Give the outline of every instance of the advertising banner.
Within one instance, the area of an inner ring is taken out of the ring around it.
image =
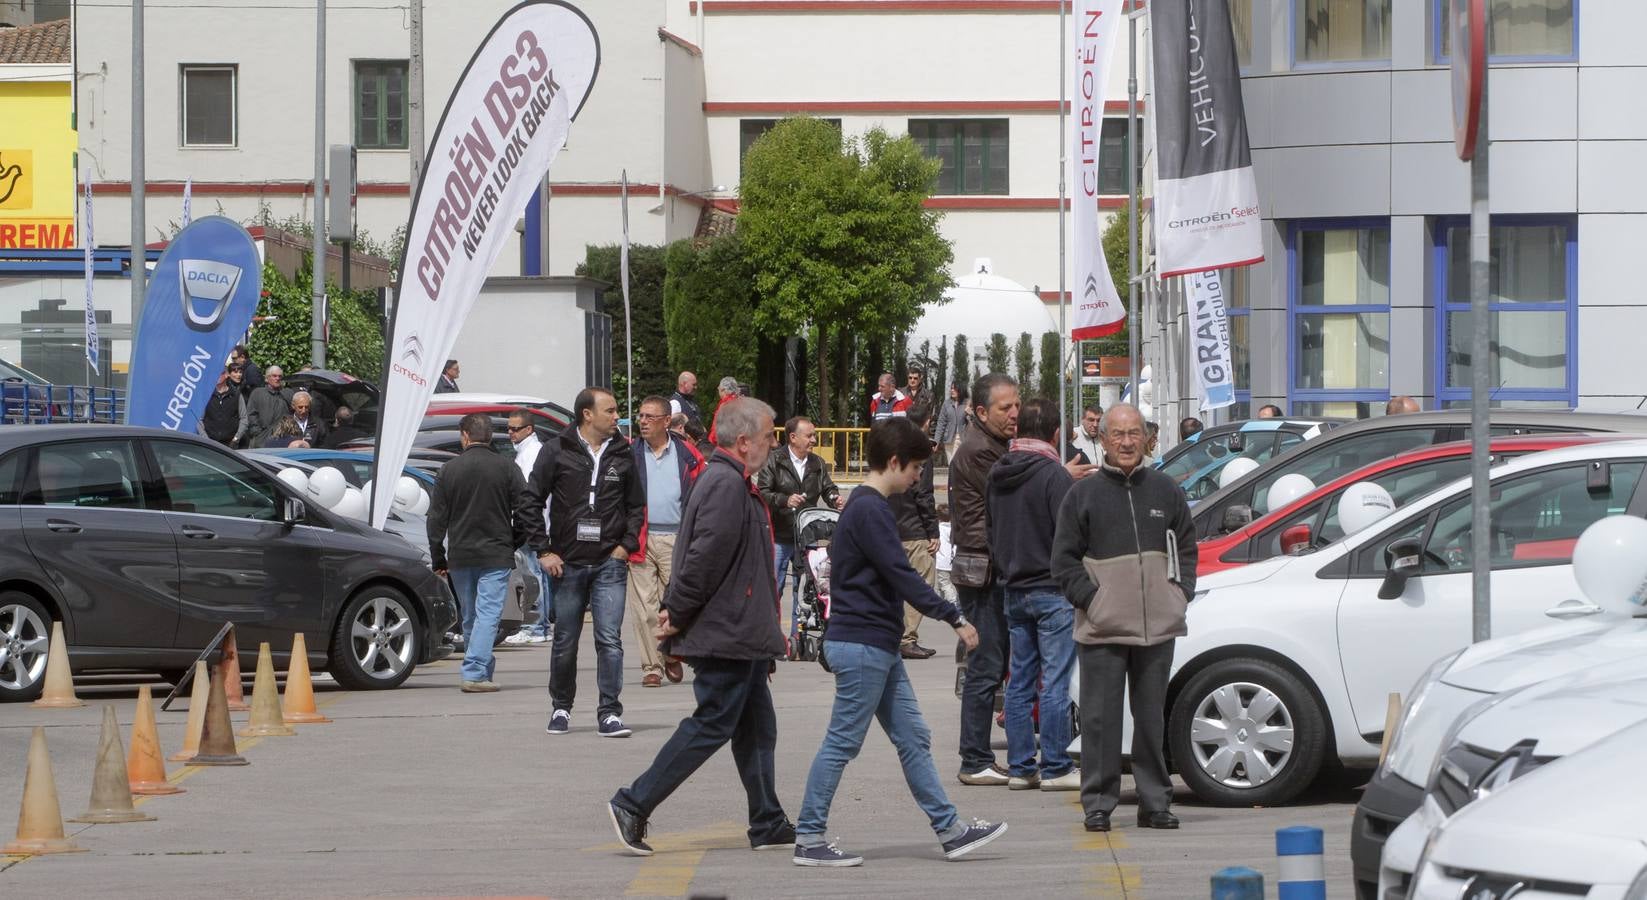
[[[174,237],[150,274],[142,316],[135,334],[128,394],[126,424],[192,432],[232,348],[246,332],[257,309],[261,290],[261,264],[254,241],[242,226],[220,215],[198,218]]]
[[[1227,0],[1182,0],[1174,3],[1150,4],[1157,170],[1153,212],[1158,271],[1161,278],[1220,268],[1250,265],[1263,260],[1261,219],[1245,120],[1238,63]]]
[[[1185,276],[1189,312],[1189,364],[1193,371],[1198,400],[1203,410],[1219,409],[1235,403],[1235,387],[1228,317],[1219,270]]]
[[[1117,333],[1124,325],[1126,312],[1120,300],[1103,253],[1099,223],[1099,154],[1107,78],[1119,34],[1127,27],[1120,0],[1078,0],[1069,19],[1073,48],[1069,63],[1071,110],[1069,183],[1072,187],[1070,248],[1074,309],[1071,337],[1075,342]]]
[[[488,273],[506,243],[516,239],[514,227],[558,153],[595,80],[599,64],[599,41],[592,23],[576,8],[559,0],[529,0],[512,8],[489,32],[459,78],[436,127],[412,207],[386,361],[371,503],[371,523],[380,529],[386,522],[397,479],[379,475],[401,472],[438,375]]]
[[[5,110],[0,129],[0,249],[66,249],[76,247],[75,220],[77,193],[75,166],[77,136],[72,126],[72,85],[66,82],[38,82],[8,83],[0,79],[0,109]]]
[[[85,325],[86,359],[92,371],[100,375],[100,347],[94,300],[92,185],[88,177],[84,186],[84,205],[81,226],[81,237],[83,248],[83,271],[85,295]]]

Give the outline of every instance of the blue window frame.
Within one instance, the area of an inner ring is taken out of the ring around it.
[[[1390,331],[1390,227],[1388,218],[1301,220],[1288,224],[1288,411],[1293,414],[1363,418],[1380,412],[1389,395]]]
[[[1490,20],[1489,59],[1496,63],[1577,61],[1579,52],[1579,0],[1489,0]],[[1437,64],[1450,63],[1450,36],[1449,17],[1453,0],[1432,0],[1432,52]]]
[[[1577,220],[1571,216],[1500,216],[1494,216],[1490,239],[1491,270],[1490,317],[1492,406],[1577,406]],[[1467,404],[1470,398],[1470,339],[1469,326],[1468,218],[1450,216],[1433,222],[1434,283],[1432,287],[1436,320],[1433,362],[1440,406]]]
[[[1292,69],[1363,69],[1388,67],[1391,57],[1393,0],[1287,0],[1289,12],[1289,55]]]
[[[1234,378],[1236,403],[1227,410],[1228,421],[1250,418],[1252,408],[1251,375],[1250,286],[1251,266],[1223,270],[1222,275],[1230,333],[1231,353]]]

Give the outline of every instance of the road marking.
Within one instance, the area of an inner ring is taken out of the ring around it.
[[[648,835],[647,841],[655,850],[654,856],[642,858],[636,872],[625,892],[626,896],[682,896],[686,894],[707,851],[717,849],[748,849],[747,828],[735,822],[726,821],[691,831]],[[624,844],[614,842],[582,848],[586,851],[623,851]]]
[[[1141,895],[1143,879],[1141,867],[1133,864],[1122,864],[1117,851],[1131,849],[1124,831],[1090,832],[1085,831],[1084,821],[1071,827],[1074,849],[1103,855],[1101,861],[1084,867],[1086,886],[1084,896],[1106,898],[1128,898]],[[1071,794],[1070,805],[1079,811],[1083,810],[1078,794]]]

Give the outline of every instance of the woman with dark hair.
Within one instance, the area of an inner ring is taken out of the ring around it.
[[[948,399],[941,405],[936,423],[935,438],[940,449],[944,451],[946,458],[953,455],[954,449],[958,444],[965,424],[967,388],[957,381],[951,385]]]
[[[1006,823],[963,822],[943,790],[930,749],[931,733],[923,718],[898,649],[904,632],[903,604],[906,600],[927,616],[948,622],[969,649],[977,645],[977,632],[956,606],[943,600],[909,565],[887,497],[908,491],[932,453],[926,433],[907,418],[897,417],[876,422],[865,441],[869,473],[861,488],[851,493],[834,532],[829,550],[831,566],[831,608],[822,657],[835,676],[836,692],[831,719],[824,740],[811,766],[796,832],[795,865],[837,867],[862,865],[863,857],[837,849],[825,836],[829,810],[846,763],[858,755],[872,720],[877,720],[898,753],[908,788],[929,819],[947,859],[956,859],[1005,833]]]

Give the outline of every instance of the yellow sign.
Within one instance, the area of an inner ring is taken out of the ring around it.
[[[76,246],[76,176],[74,165],[77,137],[72,127],[71,84],[63,82],[0,83],[0,120],[6,123],[0,142],[0,249],[72,248]]]

